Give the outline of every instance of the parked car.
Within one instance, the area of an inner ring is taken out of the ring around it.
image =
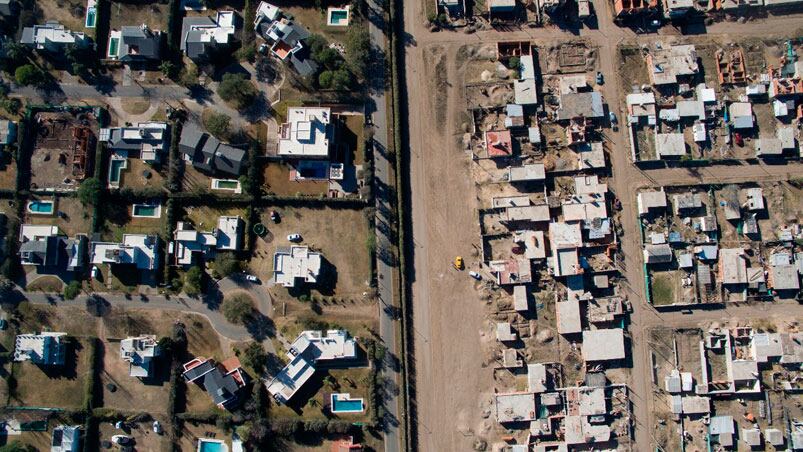
[[[302,241],[302,238],[300,234],[296,233],[292,233],[287,236],[287,240],[291,242],[298,242]]]
[[[474,271],[469,271],[469,275],[473,278],[479,281],[480,280],[482,280],[482,277],[478,272]]]
[[[91,269],[91,278],[96,279],[98,279],[98,277],[100,273],[99,268],[95,265],[93,265]]]
[[[153,427],[153,432],[157,434],[161,434],[162,432],[162,427],[159,421],[154,421],[153,424],[152,429]]]
[[[132,438],[128,436],[124,435],[113,435],[111,439],[112,443],[119,445],[126,445],[131,443],[132,442]]]
[[[463,270],[464,266],[464,262],[462,257],[460,256],[456,256],[453,263],[454,268],[458,270]]]
[[[275,223],[279,223],[281,220],[280,215],[275,210],[271,210],[270,213],[270,219]]]
[[[247,281],[256,283],[259,282],[259,279],[255,276],[247,273],[245,277]]]
[[[604,83],[604,75],[601,73],[603,72],[597,72],[596,75],[596,84],[599,85],[603,85]]]

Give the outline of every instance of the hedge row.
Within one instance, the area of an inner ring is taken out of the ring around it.
[[[410,321],[412,317],[412,308],[409,302],[407,264],[407,224],[409,212],[406,205],[406,171],[404,157],[404,144],[402,124],[403,116],[401,89],[400,83],[404,80],[405,75],[402,67],[404,44],[402,37],[404,33],[403,12],[403,2],[396,0],[389,0],[390,29],[388,34],[390,41],[389,49],[391,65],[391,74],[393,141],[393,152],[395,156],[396,194],[396,213],[398,228],[397,244],[400,285],[399,283],[401,310],[401,339],[400,343],[401,369],[403,384],[401,384],[402,411],[400,420],[403,433],[402,450],[416,450],[415,425],[411,418],[411,396],[410,391],[413,387],[409,372],[414,362],[410,329]]]

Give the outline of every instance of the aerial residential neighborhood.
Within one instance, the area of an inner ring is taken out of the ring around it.
[[[799,0],[482,0],[318,0],[0,0],[0,439],[0,452],[126,450],[211,452],[274,451],[494,452],[803,450],[803,126],[803,3]]]

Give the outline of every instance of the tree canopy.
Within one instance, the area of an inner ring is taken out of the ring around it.
[[[242,74],[227,73],[223,75],[222,79],[218,87],[218,93],[222,99],[229,103],[238,110],[243,110],[249,107],[254,101],[258,93],[253,84]]]

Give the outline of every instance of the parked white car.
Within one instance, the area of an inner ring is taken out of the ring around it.
[[[474,271],[469,271],[469,275],[473,278],[479,281],[480,280],[482,280],[482,277],[478,272]]]
[[[115,435],[111,437],[111,442],[118,445],[126,445],[131,443],[132,442],[132,438],[128,436],[124,435]]]
[[[302,239],[301,235],[297,233],[292,233],[287,236],[287,240],[291,242],[300,242]]]
[[[259,279],[255,276],[247,273],[245,277],[247,281],[256,283],[259,282]]]

